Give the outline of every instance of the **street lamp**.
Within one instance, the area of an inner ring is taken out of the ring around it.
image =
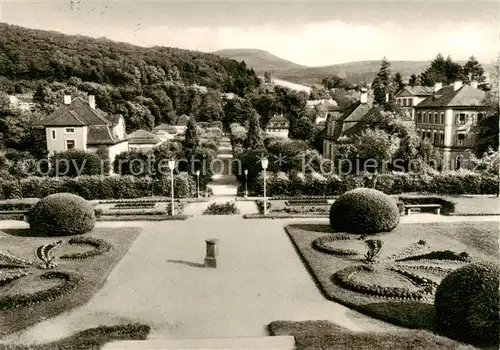
[[[248,174],[248,169],[246,169],[244,170],[245,180],[245,198],[249,197],[248,196],[247,178]]]
[[[267,158],[263,158],[261,161],[261,164],[263,169],[264,191],[263,196],[264,194],[264,216],[268,215],[267,214],[267,205],[266,186],[267,179],[266,176],[266,170],[268,166],[268,160]]]
[[[200,194],[199,189],[200,188],[199,181],[200,170],[196,170],[197,182],[197,196],[198,200],[200,198]]]
[[[175,168],[175,160],[169,160],[168,162],[168,166],[170,170],[171,182],[171,215],[174,216],[174,177],[173,173]]]

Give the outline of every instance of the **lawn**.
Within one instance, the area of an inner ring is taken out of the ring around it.
[[[377,333],[379,332],[353,332],[340,326],[331,323],[327,321],[305,321],[301,322],[281,321],[274,321],[268,327],[269,333],[274,336],[281,336],[290,335],[295,337],[295,349],[299,350],[312,349],[329,349],[344,350],[359,349],[382,350],[390,349],[393,350],[425,350],[429,349],[456,350],[472,350],[476,348],[421,330],[412,330],[397,332]]]
[[[456,204],[455,211],[454,215],[485,215],[483,214],[494,215],[492,214],[500,215],[500,199],[495,196],[470,196],[464,195],[462,196],[443,196],[443,198],[453,202]]]
[[[475,223],[452,223],[400,224],[393,232],[376,235],[368,238],[381,239],[383,246],[379,263],[370,265],[372,270],[362,269],[356,271],[350,270],[357,266],[369,266],[363,263],[365,248],[356,235],[343,235],[355,239],[335,240],[327,243],[326,248],[332,250],[335,254],[328,254],[313,248],[313,241],[320,237],[333,234],[328,225],[314,224],[294,224],[287,226],[286,230],[321,291],[325,297],[377,318],[410,328],[434,330],[435,326],[432,290],[426,288],[438,285],[446,273],[467,263],[465,262],[443,259],[435,259],[426,257],[403,261],[396,260],[427,254],[434,251],[450,250],[458,254],[467,252],[471,261],[486,260],[498,260],[499,255],[498,244],[498,222],[477,222]],[[338,249],[353,251],[355,255],[343,256],[337,254]],[[416,277],[419,283],[413,283],[412,278],[405,278],[405,273]]]
[[[0,231],[0,251],[31,262],[43,263],[34,254],[37,247],[59,241],[66,243],[73,237],[86,238],[90,237],[103,240],[112,245],[112,249],[104,254],[89,258],[77,260],[61,260],[61,256],[71,254],[79,254],[89,252],[96,248],[86,244],[64,244],[54,248],[52,255],[57,266],[46,270],[36,266],[30,266],[24,269],[29,275],[0,286],[0,305],[5,304],[5,300],[10,300],[35,293],[45,292],[47,296],[43,298],[52,300],[35,303],[34,305],[0,310],[0,338],[4,335],[18,331],[46,319],[57,315],[87,302],[94,293],[98,291],[113,268],[126,253],[140,232],[139,228],[117,228],[115,229],[96,229],[83,235],[68,237],[41,237],[34,235],[27,229],[16,229]],[[70,283],[59,278],[45,279],[40,278],[43,274],[55,272],[64,273],[79,282],[71,292],[67,290],[61,296],[54,292],[48,292],[49,289],[60,288]],[[5,258],[0,260],[0,272],[5,274],[10,267]]]

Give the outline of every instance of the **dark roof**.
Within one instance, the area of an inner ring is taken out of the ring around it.
[[[177,118],[175,124],[177,126],[187,126],[187,124],[189,120],[189,116],[188,116],[184,114]]]
[[[87,142],[88,145],[112,145],[126,140],[120,139],[113,134],[110,129],[108,125],[93,125],[89,126],[88,125]]]
[[[270,119],[267,126],[270,127],[275,126],[273,125],[285,124],[287,128],[289,126],[289,122],[287,118],[282,115],[276,115]]]
[[[162,141],[154,134],[145,130],[140,129],[134,132],[128,136],[129,144],[150,144],[155,145]]]
[[[415,108],[444,107],[462,107],[481,106],[486,93],[479,89],[474,88],[469,85],[465,85],[456,91],[454,91],[453,84],[449,86],[446,86],[431,96],[419,103]]]
[[[434,93],[434,89],[433,87],[423,86],[407,86],[397,93],[395,97],[416,96],[430,96]]]
[[[337,112],[331,113],[328,117],[330,121],[334,120],[335,124],[333,132],[333,136],[330,136],[331,139],[336,140],[342,136],[348,134],[352,134],[357,132],[357,130],[362,128],[362,122],[365,117],[372,108],[371,103],[362,103],[359,101],[350,105],[342,111],[342,113]]]
[[[87,102],[80,98],[74,98],[70,104],[63,106],[55,111],[44,120],[42,122],[43,125],[48,126],[71,126],[94,125],[112,125],[113,123],[108,119],[105,113],[97,109],[92,109]]]

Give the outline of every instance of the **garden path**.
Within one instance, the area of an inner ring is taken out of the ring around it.
[[[283,229],[288,220],[245,220],[240,216],[197,216],[184,221],[175,221],[143,223],[144,229],[126,255],[111,273],[102,289],[85,305],[2,339],[3,342],[26,343],[50,341],[64,337],[87,328],[131,322],[141,322],[153,327],[149,338],[171,338],[236,337],[262,336],[267,335],[265,326],[273,320],[297,320],[320,319],[329,320],[355,331],[368,330],[378,331],[399,328],[360,314],[341,305],[327,300],[322,296],[294,249]],[[203,264],[205,253],[205,239],[214,237],[221,239],[217,269],[204,269]],[[97,226],[125,226],[120,223],[98,223]],[[14,226],[21,227],[27,223],[17,222]],[[0,225],[0,229],[8,226],[4,220]]]

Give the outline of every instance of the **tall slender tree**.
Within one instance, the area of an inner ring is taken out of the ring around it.
[[[255,111],[251,116],[249,120],[249,124],[247,138],[245,144],[246,147],[253,150],[265,150],[264,140],[262,131],[260,127],[259,120],[259,116]]]
[[[418,78],[416,74],[412,74],[410,77],[409,81],[409,85],[413,87],[417,85],[418,83]]]
[[[195,116],[190,116],[187,125],[185,134],[185,138],[183,144],[184,148],[189,150],[193,150],[198,148],[200,144],[200,142],[198,134],[198,130],[196,125],[196,121],[194,117]]]
[[[385,105],[392,100],[393,94],[394,92],[391,74],[390,63],[385,56],[382,61],[381,66],[378,73],[372,84],[373,89],[374,93],[374,100],[380,105]]]
[[[403,80],[402,76],[400,72],[396,72],[396,73],[394,76],[394,80],[395,92],[398,92],[404,89],[405,85],[403,81]]]

